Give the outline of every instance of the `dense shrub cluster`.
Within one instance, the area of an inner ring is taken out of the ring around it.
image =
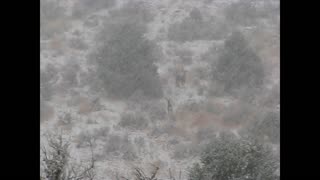
[[[155,125],[150,132],[150,135],[154,137],[158,137],[162,135],[167,134],[169,135],[173,130],[175,128],[173,124],[171,122],[170,124],[168,123],[160,125]]]
[[[148,116],[150,120],[150,121],[154,122],[159,120],[163,120],[166,119],[167,115],[167,111],[166,109],[167,105],[166,102],[160,101],[162,100],[158,100],[152,101],[144,100],[139,102],[139,108],[136,110],[140,111],[145,112]],[[131,105],[137,107],[137,103],[133,104]],[[143,98],[138,97],[141,99]]]
[[[110,131],[109,127],[102,127],[100,128],[95,130],[91,132],[83,131],[78,134],[75,140],[77,145],[76,144],[77,148],[86,147],[91,144],[94,145],[95,145],[96,140],[103,140],[103,141],[107,139],[108,137],[109,131]]]
[[[88,49],[89,47],[84,40],[83,40],[79,38],[73,38],[71,39],[70,39],[69,43],[69,47],[70,47],[76,50],[80,50],[83,51]]]
[[[211,140],[209,139],[214,139],[216,136],[216,132],[212,129],[208,127],[209,128],[206,128],[198,129],[197,133],[195,135],[197,142],[201,144],[205,143],[209,143],[207,142]]]
[[[156,47],[154,43],[144,38],[144,35],[146,28],[144,24],[129,17],[121,17],[112,19],[106,23],[104,28],[99,36],[100,38],[101,46],[96,53],[91,56],[96,62],[98,66],[98,74],[104,85],[103,86],[110,96],[117,98],[128,98],[136,92],[141,90],[144,96],[152,98],[158,98],[162,96],[162,90],[157,70],[157,66],[153,63],[157,62],[157,58],[154,54]]]
[[[272,143],[279,144],[280,142],[280,113],[275,111],[270,111],[272,112],[267,112],[265,116],[261,119],[256,121],[248,128],[248,132],[258,138],[262,141],[270,142]]]
[[[263,65],[261,59],[257,55],[250,47],[248,43],[242,33],[236,30],[225,42],[224,49],[219,57],[217,62],[213,63],[212,68],[213,79],[220,83],[224,88],[225,92],[230,93],[234,93],[243,88],[247,89],[258,88],[262,86],[265,75]]]
[[[92,143],[94,140],[93,136],[87,132],[81,131],[83,132],[79,133],[76,139],[77,144],[76,146],[77,148],[86,147],[90,144],[88,143]]]
[[[173,154],[172,158],[177,160],[181,160],[192,157],[196,155],[197,155],[197,153],[198,147],[195,147],[191,145],[178,144],[175,149],[173,153]]]
[[[44,21],[48,21],[56,19],[65,15],[65,9],[57,2],[59,1],[53,0],[41,0],[40,3],[40,22],[44,23]]]
[[[63,79],[61,83],[64,88],[68,88],[77,86],[79,82],[78,81],[78,73],[80,69],[80,68],[79,64],[75,61],[70,61],[65,64],[67,65],[64,65],[60,71],[61,71],[62,79]]]
[[[213,139],[213,141],[206,147],[201,156],[201,164],[195,164],[193,168],[190,170],[189,179],[192,180],[197,180],[226,179],[230,180],[235,179],[255,179],[274,180],[279,178],[275,173],[278,169],[278,163],[276,159],[272,153],[272,150],[264,145],[253,139],[249,138],[244,138],[238,139],[233,136],[229,135],[222,135],[221,137]]]
[[[128,138],[128,136],[120,137],[122,136],[114,135],[110,135],[107,142],[105,145],[104,149],[107,154],[107,155],[111,155],[123,158],[125,160],[132,161],[136,159],[137,157],[134,147],[132,143]]]
[[[164,106],[154,105],[155,106],[151,106],[150,109],[148,109],[150,119],[152,120],[150,121],[161,120],[165,120],[167,116],[167,114],[166,110]]]
[[[121,115],[121,119],[119,123],[119,126],[130,129],[135,130],[142,130],[147,128],[149,124],[149,122],[147,118],[140,113],[136,113],[130,112],[132,113],[126,113]]]
[[[229,28],[227,24],[226,24],[221,20],[216,18],[204,19],[199,9],[195,8],[190,13],[190,15],[181,22],[176,23],[171,25],[168,30],[168,39],[171,40],[179,42],[183,42],[199,40],[216,40],[223,39],[227,34],[229,30]]]
[[[55,124],[55,126],[64,130],[68,131],[72,130],[72,129],[74,126],[75,119],[74,115],[73,115],[69,112],[58,112],[57,119],[58,119]]]
[[[140,147],[144,147],[146,145],[145,140],[143,137],[138,137],[134,139],[134,142],[136,146]]]

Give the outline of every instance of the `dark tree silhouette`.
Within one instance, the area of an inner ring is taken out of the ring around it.
[[[112,96],[118,98],[128,98],[136,92],[141,91],[145,97],[158,98],[162,97],[162,90],[160,80],[158,76],[157,67],[154,63],[158,60],[154,54],[156,47],[154,43],[148,40],[143,37],[145,30],[145,24],[138,21],[131,21],[131,18],[125,18],[121,17],[117,20],[110,23],[106,23],[105,28],[100,36],[103,44],[93,57],[98,66],[98,74],[104,85],[104,89]]]
[[[212,70],[213,68],[213,80],[216,80],[224,86],[224,90],[229,93],[233,93],[237,90],[244,88],[258,88],[262,86],[265,75],[261,59],[257,55],[250,47],[248,43],[242,33],[237,31],[235,32],[225,41],[224,50],[218,59],[217,63],[213,63]]]

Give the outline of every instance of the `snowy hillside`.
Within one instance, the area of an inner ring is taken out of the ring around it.
[[[279,96],[279,13],[277,9],[279,5],[277,0],[268,0],[246,1],[245,5],[237,5],[238,1],[231,0],[93,0],[41,0],[41,63],[41,145],[47,145],[47,135],[61,132],[70,142],[70,154],[73,160],[87,162],[90,157],[90,147],[85,143],[92,140],[97,180],[114,179],[120,176],[130,177],[133,168],[138,166],[149,171],[152,164],[159,167],[158,179],[170,179],[169,172],[178,179],[188,179],[188,170],[194,162],[198,162],[202,147],[214,136],[223,131],[231,132],[237,136],[250,132],[274,112],[278,118]],[[147,28],[143,36],[155,46],[154,63],[159,80],[162,94],[153,99],[144,96],[145,90],[141,88],[124,98],[120,98],[111,94],[106,83],[99,73],[103,67],[94,60],[100,58],[99,49],[104,46],[104,39],[113,39],[111,33],[116,33],[121,30],[114,31],[118,22],[134,19]],[[219,64],[218,59],[226,48],[225,43],[234,31],[240,31],[247,40],[249,45],[261,60],[264,76],[263,84],[253,88],[242,87],[228,93],[226,84],[223,88],[221,81],[212,81],[213,64]],[[260,140],[278,147],[280,141],[273,140],[269,132],[255,130],[251,132],[262,133]],[[168,103],[168,99],[173,108],[171,112]],[[250,8],[255,9],[251,14]]]

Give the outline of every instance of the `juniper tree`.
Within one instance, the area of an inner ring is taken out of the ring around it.
[[[144,37],[144,34],[146,30],[146,26],[137,19],[133,17],[120,17],[113,21],[106,23],[104,29],[99,36],[102,45],[100,47],[97,52],[93,54],[93,60],[95,60],[98,66],[98,74],[103,83],[103,88],[112,96],[118,98],[128,98],[136,92],[141,91],[145,97],[158,98],[162,96],[162,91],[160,81],[155,63],[158,60],[154,53],[156,49],[156,47],[154,43]]]
[[[212,64],[213,80],[218,82],[224,86],[225,91],[229,93],[233,93],[243,88],[247,89],[258,88],[262,86],[265,75],[261,59],[259,57],[249,45],[243,34],[240,32],[236,31],[226,40],[224,45],[224,49],[218,59],[218,61]]]

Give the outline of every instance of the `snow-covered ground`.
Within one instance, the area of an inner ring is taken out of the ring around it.
[[[97,140],[97,144],[94,149],[94,153],[100,158],[97,162],[97,180],[113,179],[116,173],[120,173],[125,176],[129,174],[134,166],[139,166],[143,168],[149,168],[151,163],[160,163],[163,168],[159,172],[159,178],[162,179],[168,178],[168,168],[177,175],[182,171],[182,179],[187,179],[187,170],[193,162],[198,161],[197,157],[191,157],[180,160],[173,159],[172,155],[175,149],[167,145],[170,138],[167,133],[157,137],[150,135],[151,130],[137,131],[130,130],[118,127],[118,123],[121,118],[121,114],[129,110],[128,104],[124,102],[115,100],[111,100],[103,96],[99,96],[100,104],[106,108],[95,112],[81,113],[78,105],[70,106],[71,101],[79,97],[90,101],[101,94],[92,94],[88,87],[77,87],[72,89],[75,95],[71,95],[71,90],[63,91],[67,93],[55,94],[47,104],[54,109],[54,114],[49,120],[41,122],[41,141],[45,143],[45,134],[61,130],[72,139],[76,139],[80,133],[86,132],[93,133],[104,127],[109,127],[109,135],[129,136],[129,141],[133,142],[137,138],[143,138],[146,146],[140,151],[138,146],[134,146],[134,149],[137,153],[138,158],[132,161],[128,161],[116,156],[111,156],[103,157],[98,155],[103,154],[105,143],[103,140]],[[157,64],[160,77],[169,76],[169,83],[164,88],[165,96],[170,97],[174,103],[174,107],[178,107],[190,102],[205,102],[209,99],[203,95],[199,95],[197,88],[190,84],[186,84],[183,89],[175,87],[174,81],[173,77],[169,75],[170,69],[174,69],[177,62],[177,57],[169,53],[171,49],[172,44],[181,49],[189,49],[192,53],[192,63],[185,67],[187,72],[191,72],[195,69],[209,67],[208,63],[202,60],[202,56],[212,47],[222,47],[224,41],[218,40],[202,40],[183,43],[173,42],[167,39],[162,40],[158,40],[161,35],[167,33],[169,26],[184,19],[194,7],[198,7],[212,15],[219,12],[223,7],[235,1],[231,0],[215,0],[209,4],[204,1],[188,0],[139,0],[146,3],[150,11],[155,14],[154,20],[149,23],[146,38],[156,41],[163,51],[164,57],[161,62]],[[47,65],[51,64],[59,70],[71,62],[75,62],[79,67],[78,77],[81,72],[88,72],[94,67],[88,64],[87,56],[95,47],[95,38],[102,25],[104,17],[108,16],[109,9],[104,9],[92,14],[99,17],[99,24],[95,27],[89,27],[84,24],[83,20],[68,20],[69,27],[68,30],[56,36],[59,43],[58,47],[61,52],[57,54],[54,49],[50,48],[53,40],[41,40],[41,44],[45,47],[41,52],[41,69],[44,70]],[[68,46],[68,41],[75,36],[75,30],[79,33],[82,40],[88,45],[88,49],[80,50],[73,49]],[[71,155],[74,158],[84,159],[89,158],[89,148],[82,147],[80,148],[76,147],[76,142],[72,141]],[[71,125],[59,125],[61,118],[65,113],[69,113],[71,117]],[[71,14],[72,7],[76,0],[68,0],[66,1],[61,1],[67,9],[67,14]],[[226,97],[219,102],[227,107],[233,100]],[[279,79],[279,75],[275,71],[272,76],[273,81],[271,85],[276,84]],[[119,8],[129,0],[119,0],[114,8]],[[58,80],[52,86],[58,88],[62,78],[58,70]],[[202,85],[208,86],[207,82],[203,80]],[[164,125],[166,121],[157,123]],[[89,119],[94,122],[88,123]],[[180,142],[183,144],[189,142]]]

